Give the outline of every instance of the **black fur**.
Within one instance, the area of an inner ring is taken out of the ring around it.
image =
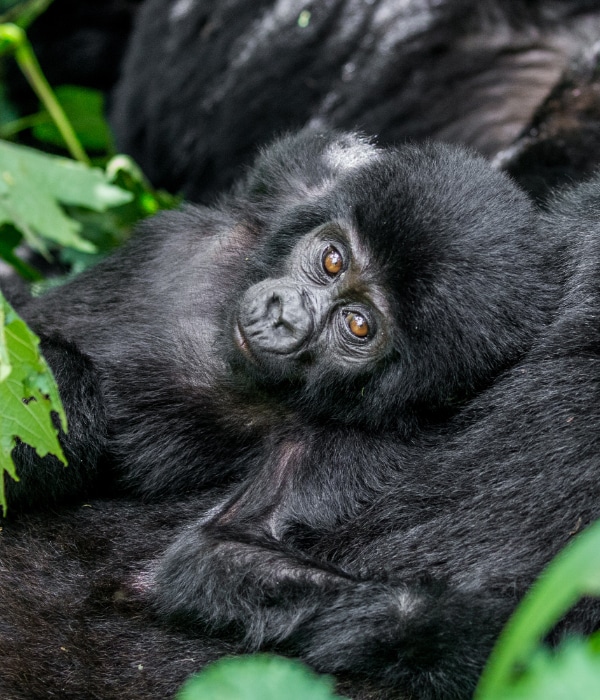
[[[7,615],[1,636],[0,688],[14,698],[49,697],[53,687],[76,698],[85,676],[98,697],[111,697],[107,688],[125,685],[128,697],[165,697],[188,673],[226,651],[268,649],[298,656],[319,669],[352,680],[345,690],[357,698],[375,688],[381,697],[468,698],[497,632],[543,565],[580,529],[599,515],[597,467],[597,279],[598,181],[569,194],[543,219],[509,180],[469,153],[444,145],[379,149],[355,135],[302,133],[272,145],[228,197],[211,209],[190,207],[151,219],[128,247],[73,282],[25,305],[22,310],[47,345],[72,421],[86,396],[81,430],[62,438],[91,494],[104,478],[151,503],[130,505],[117,499],[75,511],[26,517],[5,527],[0,586]],[[284,357],[295,369],[292,377],[280,372],[280,358],[247,355],[234,330],[240,301],[265,277],[292,284],[304,279],[303,243],[333,221],[354,259],[332,289],[351,289],[344,305],[371,300],[377,307],[382,353],[361,349],[359,363],[341,364],[336,345],[321,345],[322,357]],[[70,468],[21,462],[27,485],[9,488],[11,512],[74,492]],[[29,633],[26,611],[37,610],[67,641],[28,667],[54,671],[44,688],[17,670],[49,632]],[[598,608],[591,603],[574,613],[567,628],[589,631],[598,625]],[[138,676],[129,664],[142,648],[146,675]],[[12,583],[25,565],[24,590]]]
[[[218,1],[146,0],[137,18],[115,94],[112,116],[118,146],[133,156],[156,185],[181,190],[188,199],[206,202],[240,174],[240,164],[248,163],[257,148],[285,130],[307,125],[364,130],[386,144],[400,144],[406,139],[434,138],[472,146],[491,158],[501,153],[500,160],[525,184],[545,193],[544,182],[577,178],[597,165],[600,155],[594,127],[600,111],[593,95],[594,76],[586,99],[550,107],[569,133],[540,133],[545,161],[522,157],[516,164],[505,151],[518,137],[526,135],[534,147],[540,131],[534,115],[556,86],[573,84],[568,76],[572,63],[582,60],[596,76],[593,46],[600,32],[600,14],[593,0],[550,2],[543,0],[443,0],[433,3],[386,0],[332,0],[324,3],[241,0],[224,3]]]
[[[586,179],[600,162],[597,37],[600,33],[600,13],[596,0],[438,0],[434,3],[387,0],[338,0],[319,3],[245,0],[223,3],[204,0],[107,0],[100,4],[55,0],[30,28],[29,35],[52,85],[76,83],[99,88],[107,92],[118,147],[136,157],[154,183],[170,190],[182,190],[188,199],[207,202],[232,182],[260,145],[287,129],[311,126],[366,130],[387,145],[432,137],[476,147],[542,201],[553,185]],[[12,61],[8,61],[7,82],[23,114],[35,111],[36,99]]]
[[[496,156],[496,163],[518,180],[519,184],[538,200],[542,202],[558,187],[590,178],[599,167],[600,159],[600,139],[598,125],[600,114],[600,91],[598,87],[598,80],[600,61],[600,46],[597,41],[591,47],[587,47],[564,73],[560,80],[537,110],[530,122],[515,143]]]

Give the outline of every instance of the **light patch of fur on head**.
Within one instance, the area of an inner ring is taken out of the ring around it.
[[[419,612],[423,607],[423,599],[416,595],[414,591],[404,590],[400,589],[394,592],[398,609],[398,610],[402,616],[409,616],[411,617],[419,613]]]
[[[379,158],[380,150],[365,138],[353,138],[351,142],[342,140],[333,142],[327,145],[321,157],[324,164],[331,174],[322,178],[317,184],[306,182],[302,173],[293,173],[287,174],[286,178],[290,184],[290,190],[293,194],[289,195],[285,201],[284,206],[291,207],[299,201],[306,203],[318,200],[325,196],[339,184],[339,178],[351,173]]]
[[[378,149],[366,139],[354,140],[350,146],[343,142],[337,141],[330,144],[326,149],[323,155],[323,159],[326,165],[341,174],[353,171],[370,163],[377,159],[379,155]]]

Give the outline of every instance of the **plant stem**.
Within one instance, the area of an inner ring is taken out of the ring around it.
[[[40,112],[8,122],[0,126],[0,139],[9,139],[15,135],[22,131],[36,126],[42,124],[46,124],[50,121],[46,112]]]
[[[90,160],[81,145],[69,121],[55,96],[42,71],[24,31],[16,25],[12,24],[0,25],[0,40],[4,40],[12,46],[17,63],[34,91],[52,118],[64,141],[67,148],[74,159],[89,166]]]

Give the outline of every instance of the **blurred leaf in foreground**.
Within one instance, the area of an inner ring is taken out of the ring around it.
[[[62,429],[66,430],[66,417],[53,376],[39,350],[39,340],[28,328],[0,293],[0,503],[5,514],[7,506],[4,487],[5,471],[14,479],[18,479],[11,455],[17,439],[32,446],[41,458],[50,452],[65,464],[67,464],[58,440],[58,432],[52,418],[52,412],[57,412]]]
[[[504,689],[501,696],[503,700],[589,700],[600,697],[600,657],[591,643],[584,639],[567,639],[555,652],[541,647],[534,655],[525,673],[511,686]]]
[[[319,676],[297,661],[269,655],[257,655],[245,657],[226,658],[211,665],[201,673],[188,681],[177,696],[178,700],[262,700],[340,700],[340,696],[335,695],[333,690],[334,682],[332,678],[325,676]]]
[[[55,89],[55,96],[63,109],[83,147],[90,150],[107,152],[113,150],[112,139],[109,128],[104,117],[104,97],[100,91],[88,88],[67,85],[63,85]],[[63,148],[65,147],[64,140],[59,130],[54,123],[49,113],[43,111],[40,117],[45,116],[45,121],[39,120],[33,127],[33,134],[39,141]]]
[[[502,632],[484,670],[474,696],[475,700],[502,700],[514,697],[523,697],[519,693],[526,672],[532,671],[542,663],[543,652],[539,651],[541,642],[554,626],[581,598],[600,595],[600,521],[597,521],[571,541],[567,547],[555,557],[526,595]],[[582,686],[576,682],[577,673],[571,673],[569,666],[569,678],[565,682],[574,683],[568,696],[570,700],[580,697],[579,690]],[[595,657],[596,668],[590,668],[590,678],[599,673],[597,650],[599,646],[597,638],[589,649],[590,654]],[[577,655],[576,663],[583,664],[583,653],[573,652],[567,647],[567,654]],[[592,644],[581,639],[577,644]],[[600,697],[600,692],[587,697]],[[554,658],[558,661],[561,657],[558,653]]]

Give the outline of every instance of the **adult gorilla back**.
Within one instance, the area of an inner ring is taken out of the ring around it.
[[[205,201],[228,185],[257,148],[283,131],[311,124],[321,127],[360,129],[387,144],[412,139],[435,138],[473,146],[491,158],[508,147],[524,130],[574,57],[587,51],[583,64],[594,64],[591,46],[600,32],[600,14],[595,3],[585,0],[563,2],[475,0],[443,0],[434,3],[388,0],[339,0],[315,3],[278,0],[235,0],[225,3],[214,0],[146,0],[139,14],[114,101],[112,120],[119,148],[132,155],[156,185],[181,190],[188,200]],[[542,154],[533,163],[523,157],[511,169],[514,175],[526,183],[532,171],[540,181],[578,178],[598,162],[600,145],[590,128],[584,128],[578,112],[594,113],[594,90],[587,89],[581,106],[560,103],[559,111],[571,110],[565,128],[577,132],[577,143],[554,127]],[[511,167],[509,153],[501,162]]]

